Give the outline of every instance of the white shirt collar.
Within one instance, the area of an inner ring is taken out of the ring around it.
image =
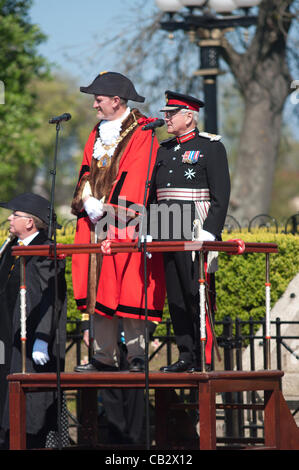
[[[194,128],[193,129],[188,131],[184,133],[177,137],[183,137],[183,136],[195,131],[196,129],[196,127]]]
[[[29,236],[22,240],[18,239],[18,242],[21,241],[23,245],[27,246],[39,233],[39,231],[38,231],[33,234]]]

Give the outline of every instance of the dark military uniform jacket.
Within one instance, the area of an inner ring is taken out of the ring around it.
[[[181,217],[181,227],[184,232],[181,237],[170,228],[169,237],[159,234],[158,239],[188,239],[192,238],[193,222],[194,218],[201,220],[201,228],[215,235],[216,239],[220,240],[227,212],[230,193],[230,179],[226,151],[220,140],[220,136],[200,132],[196,129],[186,135],[172,138],[162,142],[158,152],[156,165],[154,170],[150,192],[151,203],[156,202],[159,208],[163,205],[167,207],[181,208],[181,211],[175,210],[173,212],[169,211],[170,225],[180,225],[177,218]],[[151,222],[150,233],[154,230],[155,224],[162,225],[168,223],[162,210],[156,218],[151,209]]]

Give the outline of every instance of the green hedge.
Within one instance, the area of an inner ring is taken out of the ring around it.
[[[265,254],[228,255],[224,253],[219,253],[219,269],[216,275],[217,306],[216,321],[222,320],[225,316],[229,316],[233,319],[238,318],[248,320],[250,316],[255,320],[263,319],[265,312]],[[292,279],[299,271],[299,236],[269,233],[260,230],[253,233],[236,233],[224,234],[223,239],[226,240],[240,238],[247,242],[276,243],[279,249],[279,253],[270,255],[271,302],[272,306],[281,296]],[[80,314],[77,310],[73,296],[71,270],[71,257],[67,257],[66,268],[66,277],[68,288],[68,319],[80,318]],[[71,228],[69,233],[61,235],[58,230],[57,242],[65,244],[73,243],[74,234]],[[162,324],[156,329],[156,334],[164,334],[166,328]],[[164,309],[163,320],[169,316],[167,301]]]
[[[217,309],[215,320],[219,321],[229,315],[232,319],[239,318],[247,321],[251,316],[255,320],[262,320],[265,314],[265,254],[228,255],[224,253],[219,253],[219,269],[216,275]],[[246,242],[277,243],[280,253],[270,255],[271,304],[273,306],[283,293],[291,280],[299,271],[299,236],[269,233],[260,230],[253,233],[236,233],[224,234],[223,239],[226,240],[240,238]],[[70,319],[80,318],[80,314],[77,310],[73,297],[71,275],[71,258],[68,256],[66,273],[68,288],[68,315]],[[73,243],[73,235],[58,236],[58,243]],[[165,325],[159,325],[156,330],[156,334],[165,334]],[[169,316],[168,305],[166,300],[163,317],[164,321]],[[217,333],[222,334],[222,328],[216,328]]]
[[[247,320],[251,317],[257,321],[263,319],[265,315],[265,264],[266,255],[263,253],[256,253],[241,255],[235,255],[231,256],[221,252],[219,259],[219,270],[216,275],[217,309],[215,321],[222,320],[225,316],[229,316],[233,319],[238,317],[242,320]],[[271,308],[275,304],[284,292],[290,282],[299,271],[299,237],[297,236],[256,231],[255,233],[241,233],[225,234],[223,238],[225,240],[240,238],[246,242],[277,243],[279,253],[270,255]]]
[[[72,277],[72,258],[67,256],[66,261],[66,271],[67,293],[68,317],[69,320],[81,319],[81,314],[76,307],[76,303],[73,296]],[[58,231],[57,238],[57,242],[64,244],[70,244],[74,243],[74,234],[64,235],[59,235]],[[75,329],[75,325],[70,323],[67,327],[68,331],[72,331]]]

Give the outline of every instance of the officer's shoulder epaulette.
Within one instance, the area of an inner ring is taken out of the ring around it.
[[[213,134],[205,132],[199,132],[199,134],[197,134],[201,137],[207,138],[211,141],[220,141],[222,137],[221,135]]]
[[[167,146],[173,143],[173,145],[176,141],[176,138],[174,137],[170,137],[172,138],[169,138],[160,142],[160,145],[163,146]]]

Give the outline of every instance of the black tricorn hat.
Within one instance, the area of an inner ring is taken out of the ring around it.
[[[113,72],[103,72],[98,75],[90,85],[86,87],[80,87],[80,91],[88,94],[110,96],[118,96],[121,98],[138,102],[144,102],[145,98],[139,95],[138,94],[132,82],[128,78],[123,75],[119,73]]]
[[[14,211],[21,211],[37,217],[49,226],[50,214],[50,202],[42,196],[27,192],[16,196],[8,202],[0,202],[0,207]],[[57,224],[57,228],[61,228],[61,226]],[[53,217],[56,217],[55,213]]]

